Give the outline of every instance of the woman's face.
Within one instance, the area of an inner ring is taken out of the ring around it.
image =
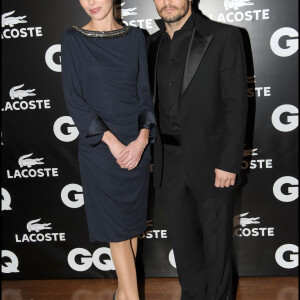
[[[92,19],[97,20],[101,20],[105,18],[112,10],[113,6],[113,0],[79,0],[81,5],[86,12]]]

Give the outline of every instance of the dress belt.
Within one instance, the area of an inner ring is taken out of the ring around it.
[[[161,139],[163,144],[166,144],[176,146],[181,146],[181,142],[179,137],[171,135],[165,134],[161,134]]]

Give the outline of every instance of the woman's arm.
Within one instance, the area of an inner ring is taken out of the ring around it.
[[[120,154],[120,156],[117,162],[119,163],[122,168],[127,168],[130,170],[136,167],[140,160],[144,150],[148,143],[154,143],[156,135],[156,124],[151,96],[148,74],[147,55],[146,45],[145,38],[143,34],[139,28],[137,35],[139,46],[139,56],[138,60],[139,66],[139,70],[137,82],[137,87],[138,99],[139,111],[140,111],[138,120],[139,128],[139,135],[136,140],[130,143]]]
[[[64,97],[67,108],[77,127],[81,136],[87,144],[94,146],[101,142],[104,132],[108,131],[108,128],[101,118],[85,100],[82,91],[81,79],[80,58],[76,52],[76,42],[71,32],[67,31],[64,35],[62,41],[62,74]]]
[[[139,129],[149,129],[149,143],[154,143],[156,136],[156,123],[153,106],[151,95],[149,80],[148,70],[147,55],[147,51],[145,38],[141,30],[138,29],[139,54],[139,71],[137,83],[137,87],[139,108],[140,113],[139,116]]]

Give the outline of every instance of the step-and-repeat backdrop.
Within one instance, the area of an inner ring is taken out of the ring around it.
[[[84,26],[89,20],[76,0],[71,0],[23,0],[3,0],[2,5],[2,96],[1,100],[2,120],[1,138],[2,158],[2,213],[2,279],[107,278],[116,277],[108,243],[89,243],[84,208],[84,202],[77,158],[77,142],[78,132],[64,105],[61,78],[61,37],[64,31],[72,25]],[[243,184],[236,194],[233,223],[233,231],[236,268],[240,276],[296,275],[298,264],[298,223],[297,216],[298,194],[297,145],[298,119],[298,15],[298,0],[202,0],[199,6],[204,15],[216,21],[240,27],[243,35],[247,60],[249,108],[248,125],[244,156],[242,164]],[[140,255],[137,260],[139,272],[147,277],[177,277],[176,264],[163,217],[163,208],[160,199],[155,199],[153,190],[149,190],[149,218],[147,231],[140,236]],[[158,30],[154,20],[158,17],[152,0],[125,0],[119,3],[117,10],[122,16],[124,24],[142,27],[151,34]]]

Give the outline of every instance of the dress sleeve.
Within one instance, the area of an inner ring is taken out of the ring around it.
[[[61,52],[62,62],[62,76],[64,96],[66,105],[69,112],[75,123],[81,137],[85,142],[91,146],[95,146],[101,142],[104,132],[109,130],[101,118],[89,104],[85,100],[83,96],[80,77],[81,73],[79,56],[76,52],[74,41],[68,32],[63,35],[62,42],[62,48]]]
[[[145,37],[144,36],[140,29],[138,29],[139,51],[139,69],[137,85],[138,96],[139,106],[139,130],[144,128],[150,130],[149,143],[154,143],[156,138],[156,123],[150,89],[148,73],[147,54]]]

